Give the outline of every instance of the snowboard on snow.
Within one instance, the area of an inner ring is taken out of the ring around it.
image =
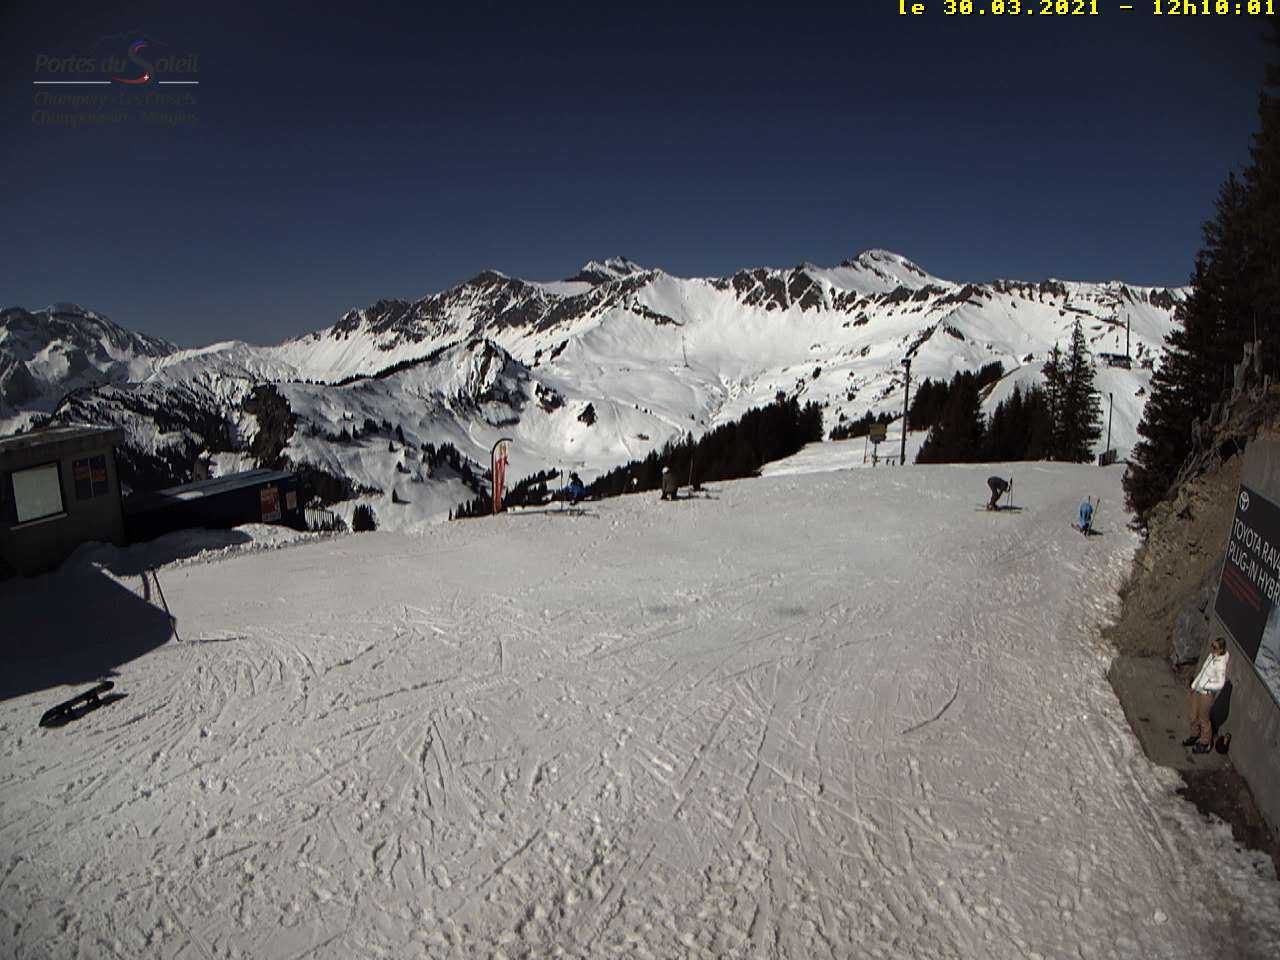
[[[54,706],[45,712],[38,723],[42,727],[52,727],[61,726],[117,698],[112,698],[105,701],[101,699],[102,695],[113,689],[114,685],[112,681],[103,681],[96,686]]]

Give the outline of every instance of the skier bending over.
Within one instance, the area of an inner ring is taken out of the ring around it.
[[[1085,501],[1080,505],[1079,512],[1079,528],[1082,533],[1087,536],[1091,531],[1091,527],[1092,519],[1095,507],[1090,497],[1087,497]]]
[[[1011,480],[1007,481],[1000,477],[996,476],[988,477],[988,485],[991,490],[991,498],[987,505],[987,510],[997,510],[1000,497],[1011,487]]]
[[[583,498],[585,491],[584,486],[579,476],[575,473],[571,473],[567,489],[567,493],[571,504],[576,504]]]

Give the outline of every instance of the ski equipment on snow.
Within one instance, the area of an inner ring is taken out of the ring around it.
[[[112,689],[114,685],[112,681],[103,681],[96,686],[56,705],[45,712],[38,723],[42,727],[51,727],[60,726],[87,713],[103,705],[100,696]]]

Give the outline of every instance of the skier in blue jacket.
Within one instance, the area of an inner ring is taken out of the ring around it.
[[[1079,522],[1078,526],[1081,532],[1087,536],[1091,530],[1092,519],[1095,508],[1090,496],[1085,501],[1081,503],[1079,510]]]

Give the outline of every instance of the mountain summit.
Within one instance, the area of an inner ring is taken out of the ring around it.
[[[574,275],[566,279],[569,282],[586,282],[594,285],[646,272],[647,270],[624,256],[610,257],[602,262],[594,260],[589,261]]]
[[[873,274],[884,282],[911,287],[917,287],[929,284],[945,284],[946,282],[934,277],[908,258],[894,252],[877,248],[871,248],[861,252],[854,257],[841,263],[841,267],[860,270]]]

